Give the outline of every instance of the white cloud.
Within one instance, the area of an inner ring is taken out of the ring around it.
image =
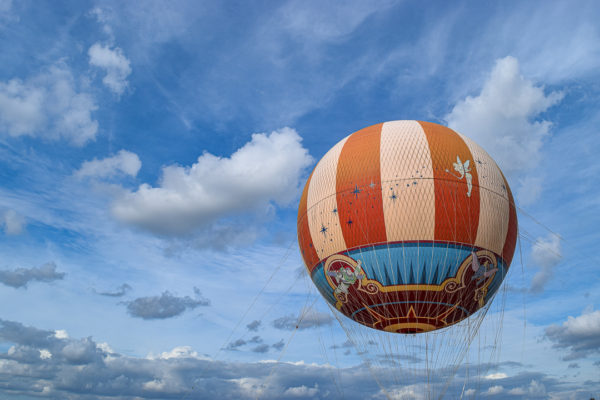
[[[521,387],[517,387],[509,390],[508,393],[512,395],[522,395],[520,396],[527,394],[527,390],[525,388]]]
[[[284,128],[267,135],[263,133],[253,134],[252,139],[228,158],[223,158],[207,153],[200,156],[197,162],[190,167],[174,165],[163,167],[159,188],[144,183],[134,192],[129,192],[113,204],[112,211],[115,217],[122,221],[156,233],[177,235],[190,233],[199,228],[206,227],[216,220],[225,216],[256,210],[266,211],[272,202],[285,206],[298,197],[300,186],[300,179],[305,168],[312,162],[312,158],[301,144],[301,139],[294,129]]]
[[[167,352],[163,352],[156,358],[166,360],[170,359],[191,358],[199,358],[198,353],[191,348],[193,347],[187,346],[178,346]],[[148,359],[153,359],[153,356],[149,356]]]
[[[4,378],[4,392],[18,392],[27,397],[38,396],[42,388],[39,384],[53,388],[55,398],[79,400],[94,398],[118,399],[127,398],[184,398],[190,395],[190,387],[202,398],[257,399],[308,398],[312,396],[343,398],[350,400],[379,399],[425,399],[430,392],[431,385],[445,384],[448,371],[434,370],[418,384],[406,385],[397,381],[399,371],[375,370],[382,382],[390,382],[384,391],[373,378],[374,370],[363,363],[349,368],[335,367],[328,364],[266,360],[257,362],[217,361],[196,357],[156,357],[146,358],[114,353],[109,347],[96,344],[92,338],[74,339],[57,339],[54,332],[26,326],[14,321],[0,320],[0,340],[10,346],[7,352],[0,353],[0,373]],[[507,393],[506,387],[519,387],[531,394],[547,392],[551,395],[558,389],[573,391],[579,387],[577,382],[559,382],[554,378],[545,378],[545,374],[529,373],[512,377],[514,385],[494,386],[484,394]],[[446,390],[447,397],[457,397],[464,389],[464,383],[455,379]],[[40,359],[41,349],[52,353],[52,358]],[[187,349],[180,351],[176,348],[168,354],[193,354]],[[345,382],[340,392],[339,382]],[[395,385],[388,380],[393,376]]]
[[[508,391],[509,394],[514,395],[519,395],[521,396],[525,395],[540,396],[546,394],[546,390],[544,385],[536,380],[532,380],[528,386],[514,388]]]
[[[341,3],[331,2],[308,3],[304,1],[290,1],[278,10],[277,17],[282,28],[300,37],[305,41],[331,41],[339,39],[351,33],[366,19],[371,15],[386,9],[392,5],[392,1],[380,1],[374,3],[354,0]]]
[[[494,385],[496,386],[492,386],[484,393],[487,395],[496,395],[502,393],[504,390],[503,386],[499,385]]]
[[[89,177],[104,178],[112,177],[119,173],[121,173],[135,177],[140,169],[142,164],[137,154],[124,150],[120,150],[116,155],[102,159],[98,159],[94,158],[93,160],[84,162],[79,170],[75,172],[75,176],[79,178]]]
[[[564,95],[559,92],[553,92],[546,95],[543,88],[524,78],[520,73],[518,60],[509,56],[498,60],[489,78],[485,83],[479,95],[475,97],[468,96],[465,100],[459,102],[445,118],[451,128],[472,138],[486,150],[506,173],[527,172],[538,164],[543,140],[549,133],[551,122],[546,120],[536,120],[538,115],[560,101]]]
[[[596,354],[600,353],[600,310],[595,311],[590,308],[585,310],[581,315],[576,317],[568,316],[567,320],[560,326],[554,325],[549,326],[545,332],[547,338],[554,342],[554,347],[569,349],[570,353],[563,360],[572,360],[586,357],[594,353]]]
[[[284,391],[284,397],[285,395],[293,397],[314,397],[319,391],[318,385],[316,383],[315,386],[311,388],[308,387],[304,385],[295,387],[291,387]]]
[[[69,337],[69,336],[66,330],[56,330],[54,334],[54,338],[55,337],[58,339],[68,339]]]
[[[97,343],[96,346],[98,349],[104,353],[111,354],[116,352],[111,348],[109,344],[105,342],[101,342],[103,343]]]
[[[554,273],[554,267],[559,263],[562,258],[561,241],[560,237],[551,233],[547,238],[538,238],[533,245],[531,254],[534,262],[536,264],[541,268],[533,277],[531,285],[531,292],[538,293],[543,291],[546,284],[552,277]]]
[[[143,389],[153,391],[160,391],[164,390],[166,385],[165,382],[158,380],[154,380],[146,382],[142,385]]]
[[[18,235],[22,233],[24,228],[25,222],[25,218],[17,213],[13,210],[7,210],[4,214],[2,224],[4,228],[5,234],[10,235]]]
[[[394,388],[379,392],[379,397],[388,399],[397,400],[424,400],[430,393],[425,392],[422,387],[417,386],[413,385],[409,385],[399,388]]]
[[[497,13],[487,26],[485,36],[482,41],[488,45],[488,49],[483,48],[483,52],[493,49],[513,53],[523,60],[523,69],[530,74],[555,82],[593,76],[597,73],[597,67],[600,60],[600,31],[596,22],[597,6],[594,1],[580,3],[578,7],[571,7],[570,3],[555,1],[542,8],[533,3],[522,2],[506,10],[506,13]],[[473,44],[483,47],[479,41]]]
[[[98,108],[93,98],[90,94],[78,91],[75,80],[71,72],[62,62],[51,67],[45,72],[25,81],[16,78],[5,82],[0,82],[0,135],[15,137],[26,136],[42,137],[51,140],[66,139],[76,146],[81,146],[90,140],[94,140],[98,130],[98,122],[93,119],[91,113]]]
[[[543,383],[537,381],[533,379],[528,386],[516,388],[509,390],[508,394],[520,395],[524,395],[526,394],[534,396],[542,396],[546,394],[546,388]]]
[[[105,9],[99,7],[95,7],[90,11],[90,15],[96,18],[97,22],[102,26],[104,32],[112,39],[114,34],[111,25],[108,23],[110,19],[109,15],[110,13]]]
[[[52,358],[52,353],[46,349],[40,349],[39,351],[40,355],[40,359],[48,359]]]
[[[100,68],[105,70],[106,74],[103,79],[103,82],[114,94],[121,95],[128,86],[127,78],[131,72],[130,61],[124,55],[122,50],[118,46],[111,50],[110,46],[104,46],[100,43],[96,43],[88,49],[89,61],[90,65]]]
[[[507,378],[507,374],[503,373],[495,373],[485,376],[485,379],[494,380],[503,379]]]

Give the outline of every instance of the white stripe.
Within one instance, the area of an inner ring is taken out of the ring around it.
[[[336,188],[337,165],[343,146],[348,138],[346,137],[329,150],[316,166],[308,189],[307,204],[307,215],[310,233],[312,238],[314,247],[318,255],[321,260],[333,254],[347,249],[343,236],[339,221],[339,214],[337,211]]]
[[[434,240],[435,226],[435,197],[432,162],[428,143],[424,132],[418,121],[393,121],[382,124],[380,156],[382,195],[387,240],[391,242],[413,240]]]
[[[472,164],[473,168],[477,170],[477,174],[480,188],[479,192],[480,196],[480,204],[479,221],[475,246],[490,250],[501,256],[508,229],[509,219],[509,205],[508,196],[502,175],[499,168],[493,160],[482,148],[469,138],[463,135],[459,134],[461,138],[465,141],[473,157]]]

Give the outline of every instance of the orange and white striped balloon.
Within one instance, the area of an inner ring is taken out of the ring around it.
[[[517,218],[510,188],[500,169],[488,154],[472,140],[444,126],[420,121],[392,121],[367,127],[348,136],[335,145],[319,162],[308,179],[300,201],[298,217],[298,240],[307,269],[322,295],[342,313],[360,323],[377,329],[405,333],[425,332],[451,325],[469,316],[483,306],[499,288],[512,260],[517,236]]]

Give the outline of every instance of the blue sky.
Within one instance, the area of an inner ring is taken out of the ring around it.
[[[505,303],[500,353],[488,362],[469,355],[469,365],[484,372],[478,375],[461,367],[447,392],[474,398],[587,399],[600,396],[600,258],[596,253],[600,215],[599,163],[596,156],[600,146],[600,7],[597,2],[473,2],[347,1],[214,2],[22,1],[0,0],[0,317],[0,397],[17,399],[242,398],[386,398],[356,350],[344,345],[347,337],[304,275],[296,241],[296,209],[302,185],[318,159],[345,135],[369,125],[389,120],[414,119],[443,123],[473,138],[492,155],[506,173],[519,207],[520,245],[503,292]],[[482,329],[482,341],[497,329],[502,307],[494,307]],[[387,398],[423,398],[409,386],[395,385]],[[297,331],[294,327],[303,310],[310,310]]]

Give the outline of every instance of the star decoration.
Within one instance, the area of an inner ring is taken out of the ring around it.
[[[320,231],[322,233],[325,235],[326,235],[327,229],[322,223],[322,227]]]

